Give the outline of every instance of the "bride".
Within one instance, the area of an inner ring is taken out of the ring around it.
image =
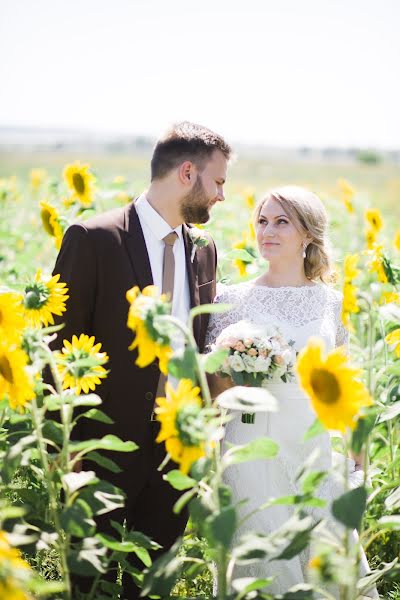
[[[259,324],[270,324],[278,327],[286,340],[295,340],[294,348],[299,351],[306,345],[309,336],[318,336],[323,339],[327,350],[348,343],[348,334],[341,321],[342,296],[329,285],[332,272],[328,249],[326,212],[322,203],[316,195],[302,188],[289,186],[270,191],[256,208],[254,221],[259,252],[269,265],[268,270],[254,280],[226,287],[216,298],[215,302],[232,304],[233,308],[228,312],[211,314],[206,341],[210,345],[227,326],[244,319]],[[303,436],[315,419],[310,403],[298,383],[268,383],[268,388],[278,401],[279,411],[275,413],[257,413],[254,424],[242,423],[240,413],[236,413],[226,427],[222,452],[226,442],[230,444],[245,444],[258,437],[269,436],[280,445],[276,459],[232,465],[225,471],[225,482],[231,486],[234,503],[248,499],[239,509],[239,517],[252,512],[269,498],[298,494],[295,479],[297,471],[315,448],[319,447],[318,469],[327,470],[332,467],[332,453],[328,431],[303,443]],[[274,582],[266,589],[271,594],[285,593],[291,586],[307,581],[307,565],[311,556],[305,551],[288,561],[275,561],[235,567],[234,577],[261,577],[274,576]],[[291,506],[276,505],[257,513],[243,524],[237,533],[237,539],[247,531],[269,534],[289,519],[292,513]],[[318,496],[328,501],[323,516],[328,517],[329,503],[342,492],[338,483],[329,476],[317,492]],[[213,375],[209,383],[214,397],[234,382]],[[362,470],[360,457],[353,457],[352,471]],[[364,554],[361,567],[363,574],[369,570]],[[374,588],[368,597],[380,598]],[[332,523],[332,527],[338,529],[338,524]]]

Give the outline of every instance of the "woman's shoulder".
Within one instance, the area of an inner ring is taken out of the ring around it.
[[[225,284],[218,281],[216,288],[216,292],[217,292],[215,300],[217,302],[221,302],[236,301],[238,300],[249,292],[249,286],[244,285],[244,282],[233,284]]]

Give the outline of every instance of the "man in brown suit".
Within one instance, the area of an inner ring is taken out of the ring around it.
[[[125,490],[127,504],[123,510],[104,515],[100,523],[101,530],[114,534],[109,520],[127,521],[128,526],[143,532],[162,545],[164,551],[170,548],[178,536],[184,532],[188,514],[173,515],[172,508],[180,494],[162,479],[162,473],[156,471],[165,454],[163,445],[154,443],[160,426],[151,416],[161,373],[156,362],[145,368],[135,366],[136,353],[127,350],[132,341],[132,333],[127,327],[128,305],[125,292],[136,284],[142,289],[154,283],[161,288],[163,281],[163,261],[166,245],[165,237],[173,233],[174,274],[172,314],[185,320],[191,307],[212,302],[215,295],[217,254],[213,240],[206,232],[209,244],[194,251],[187,223],[206,223],[211,207],[218,201],[224,201],[223,189],[231,149],[219,135],[199,125],[185,122],[173,126],[156,144],[151,163],[151,183],[149,189],[134,202],[71,226],[66,231],[54,270],[70,288],[64,327],[55,345],[61,346],[63,339],[71,339],[73,334],[86,333],[95,337],[109,357],[109,375],[97,390],[103,401],[102,408],[115,423],[111,426],[88,419],[80,419],[72,435],[76,439],[90,439],[113,433],[124,440],[134,440],[140,449],[132,454],[111,454],[121,469],[121,473],[115,475],[96,466],[96,474]],[[203,349],[208,316],[202,315],[195,319],[194,332],[199,349]],[[124,596],[130,600],[138,597],[138,590],[130,578],[124,581]],[[79,578],[79,588],[86,591],[92,581]]]

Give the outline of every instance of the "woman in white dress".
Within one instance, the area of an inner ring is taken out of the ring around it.
[[[327,217],[323,204],[315,194],[301,188],[289,186],[270,191],[257,207],[254,221],[259,252],[269,265],[269,269],[255,280],[226,287],[214,301],[231,304],[235,307],[228,312],[211,315],[207,338],[209,344],[213,343],[224,328],[243,319],[277,326],[287,340],[295,340],[294,348],[299,351],[306,345],[309,336],[318,336],[323,339],[327,350],[348,343],[348,334],[341,321],[342,295],[330,287],[331,271],[327,237]],[[278,400],[279,412],[257,413],[254,424],[243,423],[239,412],[226,426],[224,443],[244,444],[258,437],[267,436],[279,443],[279,453],[275,459],[232,465],[225,472],[225,480],[232,488],[234,502],[249,499],[239,510],[240,517],[248,514],[271,498],[295,494],[299,492],[295,479],[298,469],[318,446],[320,453],[315,469],[328,470],[332,465],[332,454],[329,433],[323,433],[305,443],[302,438],[316,418],[309,401],[296,382],[286,383],[271,383],[268,388]],[[310,557],[309,552],[305,551],[288,561],[276,561],[237,566],[234,572],[234,577],[262,577],[275,576],[274,582],[265,589],[272,594],[285,593],[291,586],[307,581],[307,567]],[[293,513],[292,506],[277,505],[257,513],[242,525],[236,536],[236,542],[244,532],[271,533],[288,520]],[[330,501],[344,492],[332,477],[327,477],[317,492],[318,496],[329,501],[323,516],[328,516]],[[213,396],[227,388],[227,380],[213,376],[211,383]],[[362,470],[362,464],[358,457],[353,457],[352,470]],[[363,555],[361,568],[363,574],[370,569]],[[379,598],[374,588],[368,597]],[[321,510],[314,516],[321,517]],[[332,526],[338,529],[337,523]]]

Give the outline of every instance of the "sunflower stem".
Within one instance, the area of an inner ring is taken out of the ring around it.
[[[42,429],[43,425],[42,414],[37,405],[36,398],[34,398],[31,404],[32,414],[32,418],[37,437],[39,453],[44,471],[44,475],[46,480],[49,497],[50,514],[54,524],[57,534],[57,544],[60,556],[62,578],[66,588],[63,595],[66,600],[71,600],[71,588],[70,577],[67,559],[67,554],[69,545],[69,541],[64,531],[61,526],[58,509],[58,497],[53,480],[53,469],[51,469],[46,448],[46,443],[44,439]]]

